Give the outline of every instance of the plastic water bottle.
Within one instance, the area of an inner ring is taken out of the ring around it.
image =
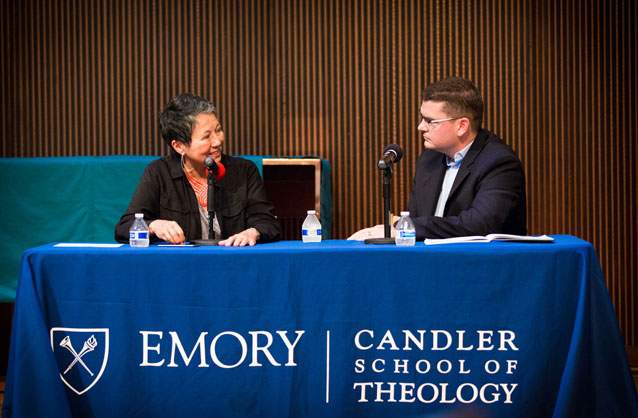
[[[397,246],[414,246],[416,241],[416,234],[415,227],[410,217],[408,211],[402,211],[400,219],[397,223],[395,241]]]
[[[131,227],[129,231],[129,241],[130,247],[137,248],[144,248],[149,246],[149,229],[143,217],[143,213],[136,213],[134,222]]]
[[[304,221],[302,227],[302,240],[304,243],[315,242],[321,242],[322,234],[321,225],[316,215],[316,210],[307,210],[307,216]]]

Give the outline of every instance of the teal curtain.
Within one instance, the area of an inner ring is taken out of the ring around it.
[[[100,157],[4,158],[0,159],[0,198],[4,216],[0,217],[0,229],[4,238],[0,241],[0,301],[14,300],[21,254],[28,248],[51,242],[114,242],[114,226],[125,209],[146,165],[158,157],[124,156]]]

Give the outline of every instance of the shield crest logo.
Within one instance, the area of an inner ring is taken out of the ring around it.
[[[51,347],[57,361],[60,377],[64,384],[77,394],[82,395],[92,388],[100,379],[107,365],[109,352],[109,328],[75,328],[55,327],[50,329]]]

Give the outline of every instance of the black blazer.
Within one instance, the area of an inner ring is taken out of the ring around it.
[[[418,159],[413,188],[408,205],[409,210],[416,227],[417,238],[441,238],[499,233],[526,235],[526,212],[525,181],[521,162],[509,147],[495,135],[485,130],[480,130],[463,160],[454,182],[446,204],[443,217],[435,217],[434,213],[447,167],[445,154],[430,150],[425,150]]]
[[[195,194],[182,170],[179,158],[170,155],[154,161],[146,168],[127,210],[122,216],[115,229],[115,239],[120,242],[128,242],[128,231],[134,220],[134,213],[143,213],[147,224],[157,219],[173,220],[177,222],[183,230],[187,240],[201,239],[202,235],[199,208]],[[215,195],[215,207],[223,239],[251,227],[255,228],[261,233],[260,242],[274,241],[280,239],[280,224],[273,214],[274,207],[267,199],[261,178],[255,165],[247,160],[222,154],[222,162],[226,169],[226,176],[217,183]],[[157,237],[151,236],[152,240],[157,241]]]

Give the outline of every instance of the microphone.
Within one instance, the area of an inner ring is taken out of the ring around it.
[[[398,163],[402,159],[403,155],[403,151],[398,144],[390,144],[385,147],[383,151],[383,157],[379,160],[378,165],[378,169],[389,169],[393,163]]]
[[[214,176],[216,181],[219,181],[224,178],[226,172],[225,167],[221,162],[217,163],[211,156],[207,156],[205,160],[205,164],[207,168]]]

